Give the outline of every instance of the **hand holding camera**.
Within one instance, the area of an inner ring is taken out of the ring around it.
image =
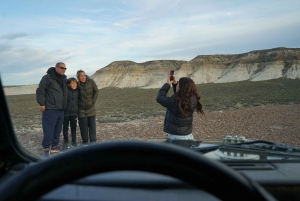
[[[174,75],[174,70],[170,70],[168,77],[167,83],[169,84],[173,84],[171,83],[176,84],[177,82],[176,77]]]
[[[174,78],[174,70],[170,70],[169,76],[170,74],[170,80],[172,81]]]

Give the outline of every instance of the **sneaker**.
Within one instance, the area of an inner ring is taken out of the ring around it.
[[[49,157],[50,153],[50,149],[48,148],[44,148],[44,155],[47,159]]]
[[[55,146],[51,148],[50,153],[57,153],[61,151],[59,147],[57,146]]]

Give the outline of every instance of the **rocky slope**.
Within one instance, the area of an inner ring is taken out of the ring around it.
[[[98,88],[113,87],[123,88],[130,87],[159,88],[166,80],[166,76],[171,68],[175,70],[175,76],[180,77],[186,76],[192,78],[196,84],[207,83],[220,83],[242,81],[246,80],[253,81],[267,80],[279,78],[300,79],[300,48],[282,48],[252,51],[244,54],[220,55],[200,55],[189,61],[164,60],[150,61],[143,63],[136,63],[132,61],[116,61],[101,69],[91,76],[97,83]]]

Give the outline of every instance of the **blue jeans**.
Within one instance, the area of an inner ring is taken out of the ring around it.
[[[46,148],[50,148],[50,146],[54,147],[58,145],[62,128],[64,116],[64,111],[62,110],[47,110],[46,108],[45,112],[42,113],[42,118],[43,136],[42,145],[44,149]]]

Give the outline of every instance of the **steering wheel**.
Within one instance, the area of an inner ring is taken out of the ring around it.
[[[271,195],[256,183],[248,180],[240,174],[231,169],[220,162],[211,160],[189,149],[174,145],[169,144],[139,141],[113,141],[107,142],[99,143],[66,152],[36,163],[37,164],[30,165],[6,182],[1,184],[0,191],[0,200],[31,200],[36,199],[48,192],[62,185],[77,179],[93,174],[121,170],[137,170],[162,174],[177,178],[190,184],[196,187],[207,191],[223,200],[245,200],[268,201],[275,200]]]

